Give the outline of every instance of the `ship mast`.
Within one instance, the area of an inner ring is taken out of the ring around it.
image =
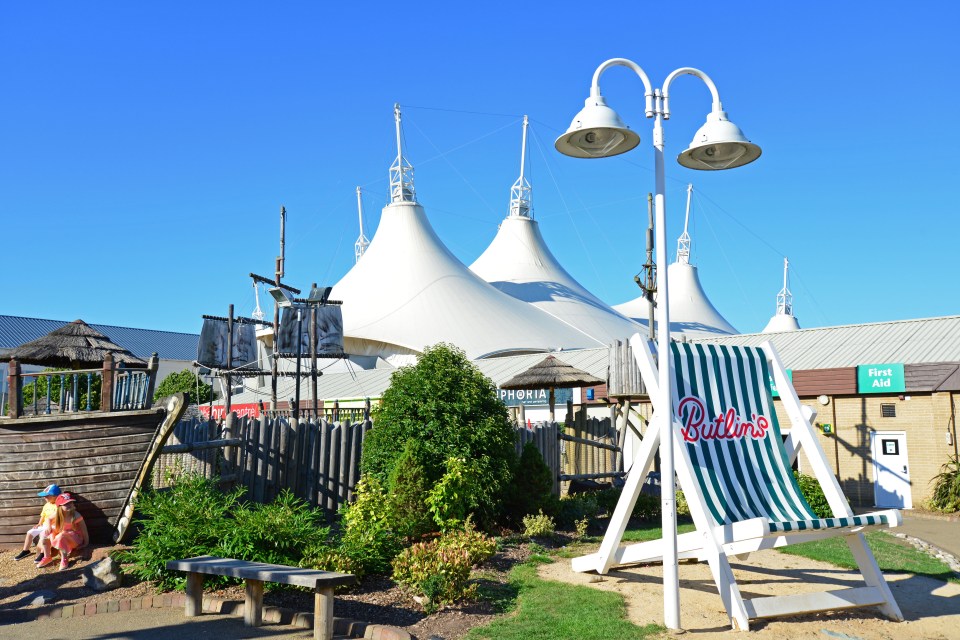
[[[391,203],[398,203],[403,202],[416,203],[413,168],[403,155],[401,136],[401,113],[399,104],[395,102],[394,109],[397,147],[397,156],[390,168]]]
[[[681,235],[678,240],[677,257],[676,262],[682,264],[689,264],[690,255],[691,239],[688,230],[692,188],[692,184],[688,184],[687,191],[686,213],[683,233]]]
[[[528,118],[525,114],[523,120],[523,131],[521,153],[520,174],[518,180],[512,185],[509,215],[513,217],[524,217],[533,218],[530,206],[530,201],[531,187],[524,175],[527,140]]]
[[[369,241],[364,234],[362,197],[361,186],[356,187],[360,234],[355,243],[355,262],[358,262],[363,255],[369,245]]]

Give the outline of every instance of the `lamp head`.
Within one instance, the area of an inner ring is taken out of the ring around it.
[[[706,123],[697,131],[688,149],[678,156],[678,163],[690,169],[703,170],[721,170],[742,166],[754,161],[761,155],[761,148],[747,140],[741,129],[727,118],[726,112],[714,111],[707,115]]]
[[[556,150],[565,155],[580,158],[594,158],[615,156],[631,150],[639,144],[640,136],[625,125],[617,113],[607,105],[603,97],[598,95],[587,98],[583,109],[576,115],[566,133],[560,136],[555,143]]]
[[[267,290],[280,307],[293,307],[293,300],[287,292],[282,287],[274,287]]]

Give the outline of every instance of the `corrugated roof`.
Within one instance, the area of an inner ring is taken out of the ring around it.
[[[960,361],[960,316],[943,317],[805,329],[790,332],[745,334],[712,338],[698,338],[696,342],[756,346],[768,340],[772,341],[787,368],[799,370],[850,367],[862,364],[895,363],[911,364]]]
[[[762,333],[737,335],[695,340],[704,343],[738,344],[755,346],[769,340],[773,342],[787,368],[797,370],[850,367],[862,364],[896,363],[911,364],[960,362],[960,316],[945,317],[807,329],[781,333]],[[328,373],[318,379],[318,394],[321,399],[378,398],[389,385],[393,369],[358,370],[353,373]],[[474,360],[475,365],[497,385],[544,359],[543,353],[536,353]],[[560,360],[603,379],[607,378],[609,348],[591,348],[552,353]],[[257,392],[249,391],[234,399],[234,403],[252,403],[259,399],[268,400],[270,391],[268,384]],[[293,395],[294,385],[291,378],[281,378],[278,382],[278,396],[284,402]],[[304,402],[309,394],[309,382],[305,380],[300,396]]]
[[[125,348],[138,357],[147,359],[155,352],[163,359],[192,361],[196,359],[199,334],[192,334],[98,324],[89,324],[93,328],[107,336],[115,343]],[[41,337],[69,323],[67,321],[0,315],[0,349],[11,349]]]

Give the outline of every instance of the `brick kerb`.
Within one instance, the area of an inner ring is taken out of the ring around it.
[[[155,608],[183,608],[186,595],[169,593],[119,600],[101,601],[94,603],[55,605],[17,612],[18,623],[51,618],[89,616],[108,613],[120,613],[133,610]],[[384,625],[370,624],[360,621],[343,618],[334,618],[334,628],[336,634],[353,638],[364,638],[370,640],[411,640],[410,634],[398,628]],[[264,606],[263,617],[265,621],[275,621],[301,628],[313,628],[313,614],[280,607]],[[243,613],[244,602],[224,599],[212,596],[203,596],[202,610],[211,613],[239,615]]]

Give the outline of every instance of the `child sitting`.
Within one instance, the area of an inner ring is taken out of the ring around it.
[[[53,562],[51,546],[59,550],[61,560],[59,570],[68,568],[70,554],[75,550],[85,546],[90,542],[87,528],[83,518],[75,508],[75,499],[68,493],[63,493],[55,500],[58,510],[52,536],[47,538],[43,543],[44,556],[37,566],[42,568]]]
[[[14,560],[20,560],[30,555],[30,548],[35,537],[39,537],[38,548],[42,547],[42,541],[50,535],[57,512],[56,499],[61,493],[60,487],[56,484],[52,484],[36,494],[46,499],[37,525],[29,530],[26,535],[22,551],[15,556]],[[42,550],[34,561],[40,561],[43,556]]]

